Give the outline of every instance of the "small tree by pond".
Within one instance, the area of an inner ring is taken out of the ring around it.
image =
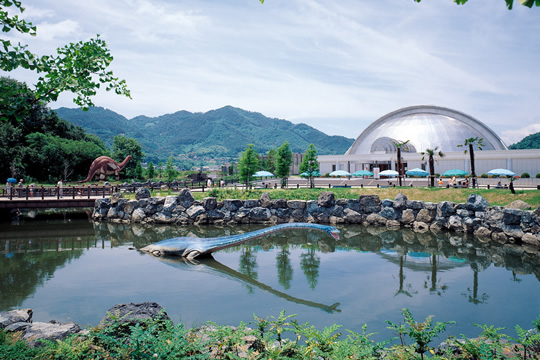
[[[243,152],[239,162],[238,167],[240,180],[245,184],[247,189],[251,180],[252,180],[253,176],[258,169],[259,165],[259,160],[253,144],[248,144],[247,149]]]

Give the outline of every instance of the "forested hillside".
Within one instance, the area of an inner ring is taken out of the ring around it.
[[[74,180],[85,176],[91,163],[96,157],[110,154],[103,142],[95,135],[87,134],[83,128],[74,125],[58,118],[56,114],[45,106],[36,101],[35,95],[25,84],[6,77],[0,77],[0,177],[4,179],[12,177],[56,183],[60,178]]]
[[[229,106],[221,108],[203,113],[194,113],[182,111],[157,117],[138,116],[130,120],[112,111],[101,108],[93,108],[86,112],[76,109],[61,108],[56,110],[59,117],[82,127],[91,133],[98,135],[105,143],[110,145],[114,136],[122,134],[135,139],[142,145],[147,159],[156,162],[165,160],[171,155],[184,155],[192,157],[237,157],[251,142],[258,153],[264,153],[273,148],[277,148],[287,140],[293,152],[304,152],[311,143],[315,145],[319,154],[344,154],[354,140],[339,136],[329,136],[305,124],[297,124],[284,120],[269,118],[259,113],[247,111]]]
[[[540,132],[534,134],[532,134],[526,137],[517,143],[509,146],[510,149],[540,149]]]

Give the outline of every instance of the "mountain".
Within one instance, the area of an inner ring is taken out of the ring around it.
[[[509,146],[509,149],[540,149],[540,132],[533,134],[527,136],[517,143]]]
[[[255,145],[256,152],[265,153],[272,148],[276,149],[287,140],[293,152],[303,153],[312,142],[320,155],[344,154],[355,140],[341,136],[329,136],[318,130],[305,124],[294,124],[289,121],[267,117],[259,113],[247,111],[230,106],[202,113],[193,113],[186,111],[181,111],[156,117],[138,116],[132,119],[128,119],[110,110],[99,107],[92,108],[86,112],[79,109],[60,108],[55,110],[59,117],[84,128],[88,132],[98,136],[110,147],[114,137],[121,134],[135,139],[141,144],[148,159],[164,161],[171,155],[182,155],[192,158],[206,157],[210,158],[227,157],[235,158],[251,143]]]

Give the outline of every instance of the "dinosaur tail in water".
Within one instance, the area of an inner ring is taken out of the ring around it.
[[[339,230],[332,226],[308,223],[285,223],[247,233],[224,237],[210,238],[205,238],[181,237],[164,240],[147,246],[140,250],[157,256],[170,255],[181,256],[190,259],[192,259],[200,255],[207,254],[226,248],[241,244],[272,233],[289,229],[312,229],[329,233],[334,239],[339,240]]]

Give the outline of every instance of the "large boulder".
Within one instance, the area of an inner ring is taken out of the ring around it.
[[[149,189],[145,187],[139,187],[135,192],[135,196],[136,200],[144,199],[152,197]]]
[[[334,206],[335,202],[335,197],[333,192],[321,192],[321,193],[318,198],[318,205],[321,207],[330,207]]]
[[[32,317],[33,313],[32,309],[20,309],[4,312],[0,312],[0,330],[14,323],[25,322],[29,323],[32,321]]]
[[[43,340],[55,342],[57,340],[62,340],[73,334],[76,334],[82,331],[82,328],[78,325],[72,322],[59,322],[52,319],[49,323],[39,322],[35,322],[24,327],[21,339],[27,342],[30,347],[35,347],[44,346],[48,343]]]
[[[521,200],[517,199],[519,200],[515,200],[505,206],[504,208],[517,209],[526,210],[530,210],[531,208],[531,206],[525,202]]]
[[[177,203],[187,209],[188,208],[195,202],[194,198],[191,192],[188,188],[183,188],[185,189],[182,189],[177,197]]]
[[[360,212],[366,213],[366,214],[379,212],[381,209],[381,203],[380,198],[376,195],[361,195],[359,198],[359,208]]]
[[[466,207],[468,210],[475,211],[483,211],[488,207],[490,206],[489,202],[484,198],[480,195],[476,194],[470,194],[468,198],[466,203]]]
[[[262,207],[268,208],[271,207],[272,201],[269,194],[265,192],[265,193],[262,194],[259,200],[261,208]]]
[[[100,321],[100,326],[108,326],[114,323],[118,323],[120,325],[134,326],[149,320],[172,321],[162,306],[154,302],[144,302],[142,303],[134,303],[118,304],[109,309],[106,316]]]

